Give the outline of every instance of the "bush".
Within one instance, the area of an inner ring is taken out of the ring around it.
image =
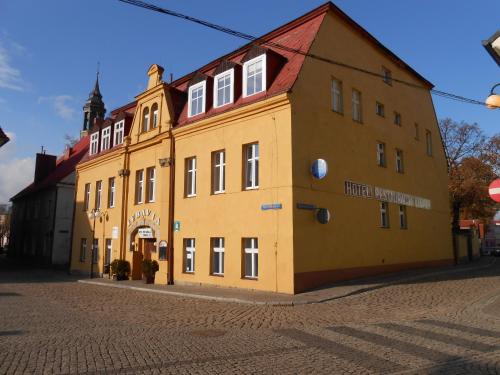
[[[153,277],[155,274],[159,269],[159,265],[157,261],[155,260],[143,260],[142,264],[142,268],[143,274],[147,277]]]
[[[131,270],[130,263],[128,262],[129,261],[116,259],[112,261],[110,265],[112,274],[116,276],[117,280],[127,280],[129,277]]]

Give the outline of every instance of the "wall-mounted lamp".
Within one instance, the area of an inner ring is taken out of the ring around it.
[[[118,170],[118,175],[121,177],[128,176],[130,175],[130,171],[127,169],[122,169]]]
[[[496,33],[487,40],[482,41],[483,46],[500,67],[500,31],[499,29]]]
[[[172,159],[170,158],[160,158],[158,161],[160,166],[163,167],[167,167],[172,165]]]

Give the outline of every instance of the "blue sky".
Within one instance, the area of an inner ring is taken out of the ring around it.
[[[49,153],[60,154],[64,149],[64,134],[78,135],[82,122],[82,106],[94,84],[97,62],[101,65],[101,90],[108,111],[130,101],[145,88],[147,68],[153,63],[161,64],[175,79],[244,44],[242,40],[180,20],[130,6],[115,0],[0,0],[0,125],[14,140],[0,149],[0,204],[32,181],[34,156],[43,145]],[[451,0],[386,0],[354,1],[341,0],[334,2],[346,13],[441,90],[480,100],[484,99],[493,85],[500,81],[500,69],[482,47],[481,40],[488,38],[500,27],[500,2],[496,0],[461,1]],[[254,35],[261,35],[325,2],[316,0],[300,1],[296,0],[210,1],[185,0],[181,1],[150,0],[158,5],[233,28]],[[500,110],[492,111],[481,107],[433,97],[438,118],[446,117],[477,123],[490,135],[500,131]]]

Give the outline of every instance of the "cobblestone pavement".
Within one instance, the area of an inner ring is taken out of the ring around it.
[[[81,284],[66,276],[43,271],[5,269],[0,264],[0,374],[158,374],[181,373],[191,374],[218,373],[340,374],[344,373],[367,374],[491,374],[500,373],[500,267],[498,263],[486,269],[434,276],[421,280],[396,285],[320,304],[292,306],[263,306],[200,300]]]

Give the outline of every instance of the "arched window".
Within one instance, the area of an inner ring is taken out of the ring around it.
[[[151,128],[154,129],[158,126],[158,107],[157,103],[153,103],[151,111],[152,111],[152,119]]]
[[[142,123],[142,130],[143,132],[147,132],[149,129],[149,108],[147,107],[143,110]]]

